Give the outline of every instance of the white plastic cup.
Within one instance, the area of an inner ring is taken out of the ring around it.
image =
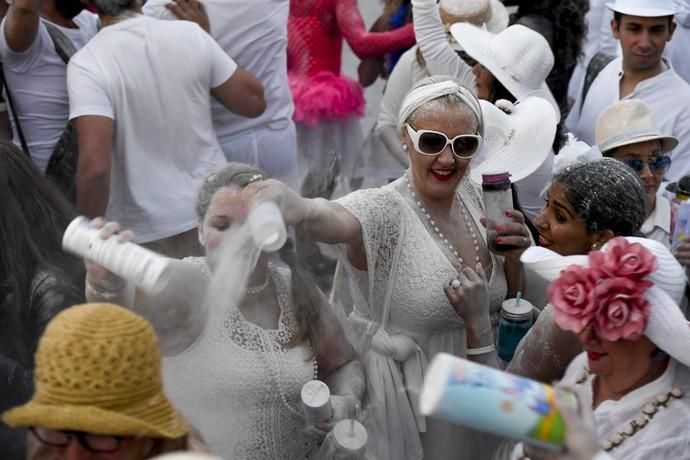
[[[64,250],[82,257],[92,260],[103,267],[151,293],[155,293],[163,287],[164,280],[167,276],[168,262],[167,258],[131,242],[123,242],[113,238],[103,239],[99,236],[100,230],[91,227],[91,221],[85,217],[79,216],[70,223],[63,236],[62,245]]]
[[[367,430],[361,423],[352,419],[345,419],[337,423],[333,429],[333,434],[336,446],[339,452],[346,455],[338,456],[339,459],[362,459],[365,453],[368,436]]]
[[[281,249],[287,240],[287,231],[282,214],[276,203],[270,201],[266,201],[253,206],[248,216],[248,223],[252,232],[252,236],[257,246],[264,252],[275,252]]]
[[[301,397],[304,415],[308,425],[313,425],[329,421],[332,417],[332,407],[330,401],[330,389],[325,383],[319,380],[313,380],[304,384],[301,391]]]

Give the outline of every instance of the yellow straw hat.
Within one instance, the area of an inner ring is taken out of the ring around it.
[[[35,384],[36,388],[32,401],[4,413],[3,420],[11,427],[39,427],[57,430],[78,431],[119,436],[138,436],[175,439],[187,434],[187,426],[182,416],[171,404],[164,392],[162,383],[160,351],[154,331],[147,321],[126,309],[110,304],[83,304],[67,309],[55,317],[48,325],[40,341],[36,355]]]

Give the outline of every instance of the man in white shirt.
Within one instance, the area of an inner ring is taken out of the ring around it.
[[[68,68],[68,84],[70,100],[70,119],[74,120],[78,135],[80,154],[77,175],[77,209],[89,217],[104,215],[136,233],[136,241],[172,257],[191,255],[198,250],[195,229],[198,223],[193,209],[202,179],[226,162],[213,128],[210,109],[212,95],[230,110],[244,117],[258,117],[264,110],[263,86],[252,75],[237,66],[209,35],[196,24],[186,21],[164,21],[144,16],[136,12],[137,0],[94,0],[103,29],[71,59]]]
[[[690,86],[661,58],[666,44],[672,38],[676,25],[673,21],[673,14],[677,11],[673,0],[617,0],[611,7],[614,12],[614,19],[611,23],[612,32],[621,45],[622,57],[616,58],[604,68],[594,80],[584,100],[579,94],[566,121],[567,128],[586,143],[593,144],[595,140],[595,124],[600,113],[622,99],[640,99],[648,106],[661,132],[669,133],[681,141],[672,154],[673,168],[664,176],[668,180],[676,180],[690,172]]]
[[[228,161],[237,161],[257,166],[272,175],[296,186],[297,172],[297,150],[295,126],[292,117],[294,108],[287,78],[287,25],[290,0],[204,0],[203,4],[208,14],[211,34],[225,52],[239,64],[257,77],[264,84],[267,109],[261,116],[251,119],[239,116],[229,111],[215,100],[212,105],[214,124],[219,141]],[[166,8],[172,0],[148,0],[143,8],[144,14],[162,19],[175,19],[174,8]]]
[[[84,10],[84,4],[79,0],[13,0],[0,28],[0,57],[8,90],[14,104],[12,108],[18,119],[33,161],[41,171],[45,171],[54,148],[67,124],[69,111],[66,81],[66,66],[57,51],[45,23],[52,24],[69,39],[77,50],[97,33],[97,16]],[[13,119],[13,137],[16,144],[20,144],[16,121]]]

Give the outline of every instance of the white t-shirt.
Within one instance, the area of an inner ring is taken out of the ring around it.
[[[163,21],[143,16],[139,16],[104,28],[70,60],[67,77],[70,99],[70,119],[90,115],[107,117],[116,120],[112,153],[110,192],[106,218],[119,222],[136,233],[138,242],[147,242],[178,234],[193,228],[197,225],[194,205],[201,182],[211,172],[226,163],[212,126],[210,107],[212,97],[210,91],[230,78],[237,66],[207,33],[195,24],[187,21]]]
[[[66,65],[57,53],[54,44],[42,19],[39,23],[38,33],[33,43],[27,50],[18,53],[11,50],[7,44],[5,37],[5,20],[0,27],[0,57],[2,61],[7,85],[15,105],[14,109],[18,115],[20,124],[33,160],[40,170],[44,171],[56,144],[65,128],[68,121],[69,109],[66,81]],[[79,28],[67,28],[53,24],[69,38],[76,49],[83,47],[97,32],[98,23],[97,16],[87,11],[83,11],[72,20]],[[21,145],[14,122],[13,123],[14,144]]]
[[[262,82],[267,106],[265,112],[257,118],[246,118],[233,113],[215,100],[212,104],[214,125],[221,144],[242,133],[264,128],[283,129],[290,124],[294,108],[287,78],[287,26],[290,0],[203,0],[210,22],[210,33],[220,46],[227,53],[243,68],[250,72]],[[163,19],[177,19],[165,6],[172,0],[148,0],[142,9],[146,15]]]
[[[657,75],[638,83],[634,90],[623,99],[640,99],[648,106],[660,132],[675,136],[679,139],[679,144],[671,153],[673,167],[665,174],[665,180],[676,181],[685,175],[690,174],[690,85],[677,75],[674,69],[670,68]],[[595,144],[595,126],[600,113],[620,101],[620,80],[622,76],[622,58],[615,59],[602,70],[592,83],[581,110],[581,95],[578,96],[566,120],[566,127],[581,140],[590,145]]]

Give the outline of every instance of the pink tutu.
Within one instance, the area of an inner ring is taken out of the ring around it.
[[[353,116],[362,117],[364,113],[366,104],[363,89],[360,84],[345,76],[337,76],[331,72],[324,71],[306,78],[290,74],[289,81],[295,107],[293,119],[313,128],[320,120],[342,120]]]

